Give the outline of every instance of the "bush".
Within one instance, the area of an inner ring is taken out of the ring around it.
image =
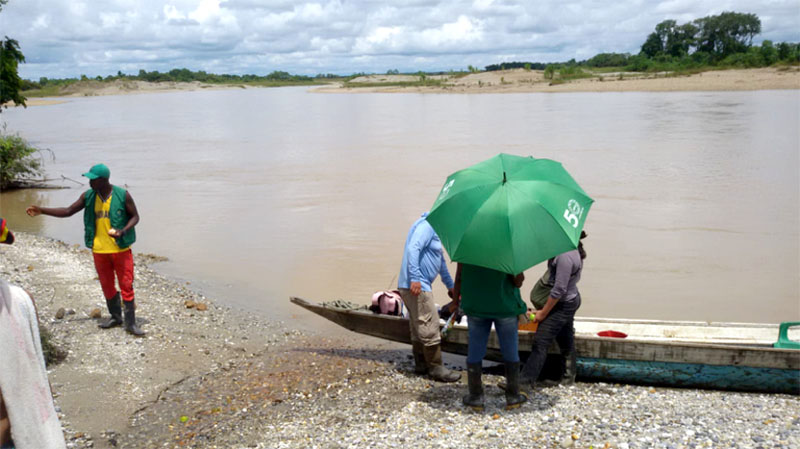
[[[735,53],[728,56],[721,61],[720,65],[730,67],[753,68],[761,67],[765,65],[759,49],[754,47],[745,53]]]
[[[649,70],[653,65],[653,61],[644,55],[640,54],[629,59],[629,65],[625,67],[625,71],[631,71],[644,72]]]
[[[40,153],[40,150],[28,144],[24,139],[17,135],[6,135],[0,131],[0,191],[10,188],[17,188],[31,182],[36,178],[41,178],[43,174],[43,170],[41,158],[35,157],[35,154]]]
[[[67,358],[67,352],[54,344],[52,335],[48,329],[43,326],[39,326],[40,339],[46,366],[50,367],[51,365],[58,364]]]

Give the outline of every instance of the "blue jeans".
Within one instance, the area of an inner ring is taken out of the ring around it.
[[[509,362],[519,362],[518,343],[518,320],[517,316],[513,316],[504,318],[483,318],[472,316],[467,316],[468,320],[468,351],[467,364],[477,364],[481,363],[486,354],[488,341],[492,326],[494,324],[504,361]]]
[[[569,354],[575,351],[574,336],[574,317],[581,304],[581,298],[579,293],[576,298],[568,303],[558,302],[543,321],[539,324],[535,334],[532,350],[522,370],[521,376],[524,381],[536,381],[540,374],[545,363],[548,349],[555,339],[562,354]]]

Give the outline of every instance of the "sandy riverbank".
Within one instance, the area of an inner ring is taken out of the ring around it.
[[[507,413],[496,375],[486,375],[487,412],[472,413],[459,404],[466,387],[463,383],[444,385],[413,375],[409,351],[362,338],[334,339],[299,332],[289,323],[279,323],[224,306],[156,273],[151,267],[158,257],[136,254],[137,314],[148,337],[136,340],[121,329],[100,330],[88,314],[95,307],[106,313],[89,251],[28,233],[18,233],[15,245],[0,247],[0,276],[33,292],[42,324],[53,333],[55,342],[69,352],[65,361],[49,368],[50,377],[69,447],[318,448],[460,447],[465,448],[548,447],[614,448],[765,447],[800,448],[800,397],[579,383],[572,387],[538,390],[522,408]],[[187,300],[208,304],[206,312],[186,307]],[[68,311],[64,318],[55,318],[60,307]]]
[[[245,89],[253,87],[242,84],[215,84],[196,82],[151,82],[132,80],[117,80],[110,82],[104,82],[89,80],[72,84],[64,88],[59,96],[54,98],[28,98],[25,106],[43,106],[64,103],[69,98],[95,96],[124,95],[181,91],[216,90],[233,89]]]
[[[668,91],[728,91],[800,89],[800,67],[709,71],[689,76],[671,76],[667,74],[646,74],[627,72],[599,74],[595,77],[556,83],[545,79],[543,71],[519,69],[468,74],[464,76],[436,75],[427,78],[442,81],[440,86],[392,86],[391,83],[419,81],[419,77],[408,75],[371,75],[355,78],[350,84],[361,84],[365,87],[345,87],[340,83],[309,88],[312,92],[329,93],[447,93],[473,94],[488,93],[626,92],[641,91],[663,92]],[[77,97],[186,91],[253,88],[245,85],[167,82],[124,81],[118,80],[110,83],[88,81],[68,86],[60,98],[29,98],[26,106],[40,106],[64,103],[69,98]]]
[[[387,85],[391,83],[417,81],[419,77],[406,75],[373,75],[356,78],[351,83],[369,85],[368,87],[346,87],[340,85],[317,87],[313,91],[326,93],[379,92],[456,93],[516,93],[539,92],[567,92],[702,91],[800,89],[800,66],[786,69],[773,68],[709,71],[689,76],[671,76],[667,74],[644,74],[629,72],[599,74],[595,77],[555,83],[545,78],[543,71],[521,69],[476,73],[458,77],[445,75],[428,77],[442,82],[441,86],[407,87]],[[375,84],[388,84],[383,86]]]

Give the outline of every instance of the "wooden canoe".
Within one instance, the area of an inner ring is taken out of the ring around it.
[[[759,324],[577,318],[575,322],[578,361],[578,376],[581,380],[666,386],[776,393],[800,394],[800,350],[772,348],[778,336],[778,325]],[[377,314],[364,310],[353,310],[330,307],[312,303],[301,298],[291,297],[291,302],[354,332],[397,342],[410,344],[408,320],[404,318]],[[468,338],[466,326],[456,324],[441,343],[443,352],[467,355]],[[532,345],[535,332],[519,331],[520,352],[524,360]],[[502,361],[497,338],[493,331],[488,344],[487,360]],[[605,330],[613,330],[627,334],[626,338],[601,337],[596,334]],[[559,349],[554,345],[550,352],[557,353]]]

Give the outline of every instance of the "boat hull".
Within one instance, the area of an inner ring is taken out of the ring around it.
[[[722,344],[628,338],[611,338],[576,334],[576,350],[578,354],[578,376],[580,380],[665,386],[775,393],[800,394],[800,351],[748,344]],[[315,313],[351,331],[387,340],[410,344],[410,333],[407,319],[368,312],[325,307],[293,296],[291,302]],[[467,327],[454,326],[442,341],[442,351],[466,356],[468,345]],[[519,336],[520,355],[524,361],[533,343],[534,332],[520,331]],[[488,342],[487,359],[502,362],[497,336],[493,331]],[[558,346],[550,347],[550,354],[558,355]]]

